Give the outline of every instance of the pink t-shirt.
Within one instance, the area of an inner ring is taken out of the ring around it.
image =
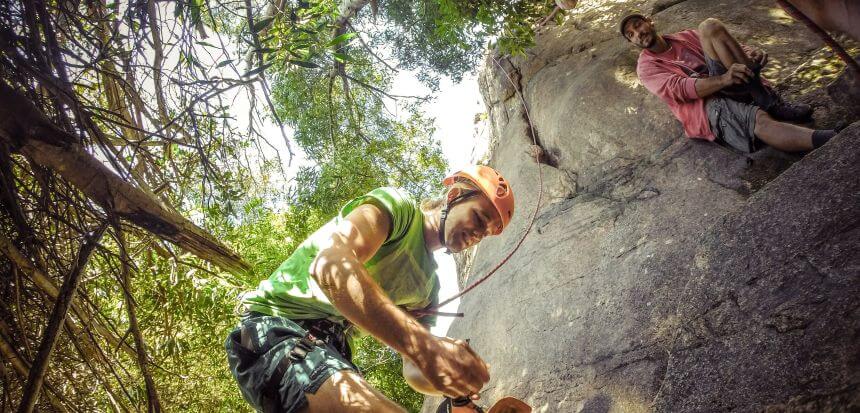
[[[645,87],[664,101],[676,117],[681,122],[688,137],[714,140],[714,135],[711,131],[705,109],[705,100],[699,97],[695,88],[697,78],[708,77],[708,72],[705,57],[697,32],[693,29],[663,36],[671,48],[662,53],[654,53],[646,49],[640,53],[637,66],[637,73],[640,80]]]

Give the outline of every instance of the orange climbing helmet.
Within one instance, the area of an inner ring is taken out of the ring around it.
[[[511,221],[514,210],[514,196],[509,184],[501,174],[491,167],[480,165],[474,165],[456,172],[443,180],[443,184],[448,187],[459,181],[467,181],[477,188],[491,201],[501,218],[501,225],[492,231],[494,235],[501,233]]]

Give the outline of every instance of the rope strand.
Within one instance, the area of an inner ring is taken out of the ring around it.
[[[833,37],[814,22],[802,12],[786,0],[776,0],[777,4],[790,16],[806,25],[809,29],[818,35],[833,51],[839,58],[845,62],[847,66],[853,69],[855,73],[860,74],[860,65],[847,52]]]
[[[447,304],[463,296],[491,277],[499,269],[503,266],[520,247],[531,230],[536,219],[542,198],[543,186],[542,173],[539,160],[535,158],[538,164],[539,186],[538,199],[528,227],[512,250],[495,266],[486,274],[472,283],[455,295],[427,309],[411,310],[412,314],[417,316],[428,315],[463,317],[464,313],[460,312],[454,313],[444,313],[437,310]],[[825,31],[792,5],[785,0],[775,0],[789,15],[805,24],[811,30],[819,36],[845,63],[857,73],[860,73],[860,65]],[[520,90],[508,73],[501,65],[495,57],[490,56],[494,63],[504,74],[508,82],[512,85],[524,108],[533,144],[538,146],[533,123],[525,100]]]
[[[455,295],[434,306],[424,309],[411,311],[415,315],[429,315],[463,317],[464,313],[460,312],[456,313],[446,313],[438,312],[437,310],[447,304],[461,297],[488,279],[499,269],[503,266],[520,247],[531,230],[536,219],[542,199],[543,188],[542,171],[536,156],[536,162],[538,165],[539,187],[538,198],[530,221],[527,228],[513,249],[495,266],[486,274],[472,283]],[[537,138],[534,130],[534,126],[525,100],[520,90],[507,72],[499,63],[495,56],[491,56],[491,58],[498,68],[501,69],[508,81],[514,89],[517,95],[521,101],[525,112],[533,145],[537,146]]]

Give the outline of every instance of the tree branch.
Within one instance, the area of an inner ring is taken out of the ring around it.
[[[12,366],[14,370],[18,373],[19,377],[24,378],[28,376],[28,372],[30,369],[29,363],[17,353],[4,336],[4,334],[0,334],[0,353]],[[59,399],[49,385],[45,384],[45,386],[51,392],[47,393],[49,404],[58,412],[66,413],[68,410]],[[0,330],[3,330],[5,326],[2,324],[2,320],[0,320]]]
[[[8,258],[10,262],[22,272],[44,293],[53,300],[57,300],[59,296],[59,290],[46,274],[30,262],[12,243],[8,238],[0,234],[0,252]],[[105,327],[101,325],[98,321],[90,317],[88,313],[78,304],[76,299],[71,302],[71,310],[85,327],[93,329],[112,345],[119,348],[130,355],[135,355],[134,351],[126,345],[121,346],[120,340]]]
[[[350,29],[358,35],[356,36],[364,49],[376,59],[390,70],[396,73],[399,72],[396,68],[392,66],[386,61],[376,54],[373,50],[364,40],[358,32],[352,25],[350,22],[345,23]]]
[[[250,269],[249,265],[227,247],[214,239],[204,231],[180,215],[169,210],[148,194],[126,182],[74,142],[74,137],[57,128],[41,115],[26,98],[0,81],[0,100],[9,103],[0,108],[0,140],[5,140],[11,149],[27,156],[40,165],[53,169],[92,200],[111,212],[162,238],[170,241],[201,258],[212,262],[230,272],[241,273]]]
[[[27,383],[24,389],[24,395],[18,409],[18,413],[31,413],[38,399],[50,359],[60,332],[61,325],[66,318],[68,310],[77,291],[81,275],[89,259],[91,253],[102,236],[107,226],[104,222],[93,233],[88,235],[84,244],[81,248],[70,272],[63,284],[53,310],[48,324],[44,332],[38,353],[29,372]]]
[[[257,55],[260,73],[259,74],[264,97],[283,138],[289,154],[288,166],[291,164],[294,154],[284,128],[284,125],[278,114],[270,97],[270,89],[266,80],[264,67],[265,63],[262,51],[262,45],[258,34],[254,29],[254,20],[252,10],[252,4],[251,0],[245,0],[246,10],[246,17],[248,22],[248,26]]]
[[[137,359],[140,370],[144,378],[147,393],[148,409],[148,413],[159,413],[161,409],[157,391],[147,365],[148,361],[145,345],[138,323],[135,308],[135,304],[131,294],[129,282],[130,265],[124,236],[119,223],[115,221],[113,224],[120,252],[120,261],[121,269],[119,275],[119,281],[124,295],[127,313],[129,318],[129,325],[135,342],[135,346],[137,350]]]

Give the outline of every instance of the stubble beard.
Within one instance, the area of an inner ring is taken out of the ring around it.
[[[649,49],[650,49],[655,46],[655,45],[657,42],[657,35],[654,33],[651,34],[651,35],[649,44],[645,47]]]

